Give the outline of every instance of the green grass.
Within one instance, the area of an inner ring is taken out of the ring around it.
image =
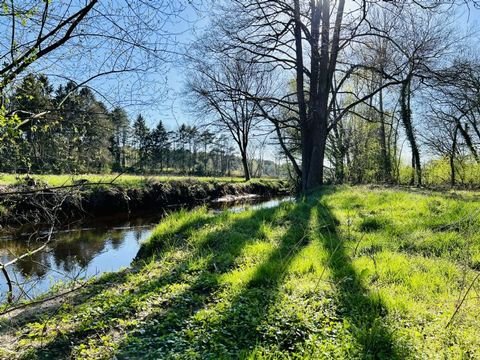
[[[54,309],[34,310],[27,316],[18,314],[0,327],[0,353],[6,358],[68,358],[169,359],[468,359],[480,359],[480,304],[479,300],[480,284],[475,283],[451,324],[447,325],[480,267],[480,203],[473,194],[466,197],[358,187],[326,188],[298,202],[285,203],[276,208],[215,215],[203,209],[172,214],[163,221],[144,245],[136,263],[131,269],[102,277]],[[12,333],[12,323],[18,330]]]
[[[70,185],[79,180],[87,180],[91,183],[108,183],[115,179],[115,184],[127,186],[140,186],[150,182],[161,182],[176,181],[190,179],[209,182],[230,183],[244,182],[245,180],[239,177],[199,177],[177,176],[147,176],[123,174],[117,178],[118,174],[88,174],[78,175],[65,174],[61,175],[31,175],[31,177],[40,181],[50,186],[61,186]],[[6,186],[9,185],[18,185],[26,175],[20,175],[0,173],[0,185]]]

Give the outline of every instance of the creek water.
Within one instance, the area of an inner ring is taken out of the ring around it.
[[[60,284],[76,280],[92,278],[103,273],[116,271],[129,266],[136,255],[142,242],[147,239],[164,214],[163,212],[158,214],[151,214],[126,218],[103,219],[99,221],[92,222],[82,227],[59,231],[53,234],[52,240],[45,249],[32,255],[26,257],[7,268],[10,277],[14,285],[14,298],[31,299],[47,292]],[[6,263],[39,247],[41,243],[30,238],[29,234],[0,237],[0,263]],[[291,196],[271,199],[253,199],[240,203],[219,203],[209,205],[213,211],[221,211],[227,208],[233,212],[241,212],[248,208],[257,209],[274,207],[283,202],[292,200]],[[0,272],[0,303],[4,303],[7,297],[8,287],[4,278]]]

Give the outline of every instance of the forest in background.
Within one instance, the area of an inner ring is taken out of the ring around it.
[[[160,174],[206,176],[242,176],[244,172],[241,159],[228,132],[216,132],[212,125],[195,125],[181,124],[176,129],[168,130],[160,119],[154,128],[148,128],[146,119],[140,114],[132,121],[122,107],[109,108],[95,96],[95,92],[87,87],[80,88],[71,81],[55,88],[44,75],[29,74],[15,90],[8,103],[11,112],[19,111],[20,124],[14,131],[2,127],[0,154],[4,160],[0,164],[0,172],[19,174],[77,174],[121,172],[135,174]],[[408,184],[412,181],[410,167],[402,154],[407,152],[402,134],[399,112],[381,114],[370,109],[365,116],[353,111],[343,122],[338,124],[330,135],[327,150],[326,181],[330,183],[375,183]],[[476,187],[480,184],[480,169],[477,152],[480,144],[475,106],[459,121],[452,115],[444,120],[437,118],[420,133],[420,146],[426,150],[428,158],[423,163],[423,179],[426,186],[453,185]],[[294,177],[294,171],[276,137],[264,138],[247,158],[253,177]],[[299,134],[288,134],[290,151],[294,154]],[[274,160],[264,159],[263,152],[272,147],[277,154]],[[35,119],[31,119],[31,114],[43,114]],[[390,117],[389,122],[382,122],[381,118]]]
[[[0,134],[1,139],[0,154],[3,160],[0,164],[0,172],[10,173],[53,174],[75,174],[120,172],[136,174],[174,174],[204,176],[235,176],[242,175],[241,160],[236,155],[230,139],[224,134],[215,134],[206,127],[183,124],[172,130],[168,130],[160,119],[153,129],[149,128],[145,118],[140,114],[132,121],[122,107],[108,109],[105,104],[99,101],[92,90],[86,87],[80,88],[72,81],[54,88],[46,76],[29,74],[22,82],[9,100],[8,109],[13,113],[18,109],[22,109],[18,114],[20,124],[13,133]],[[270,176],[278,177],[285,172],[285,165],[278,159],[274,161],[264,159],[261,147],[249,159],[249,166],[254,177]],[[31,114],[43,114],[37,119],[30,119]]]

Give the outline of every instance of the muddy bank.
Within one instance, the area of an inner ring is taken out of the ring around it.
[[[112,184],[108,185],[82,184],[74,187],[52,189],[24,186],[8,189],[8,193],[19,192],[7,196],[0,193],[0,227],[14,227],[26,224],[42,224],[54,221],[58,224],[62,224],[81,219],[109,216],[116,214],[131,214],[147,211],[154,211],[181,206],[187,207],[210,202],[216,199],[228,197],[233,198],[252,194],[257,196],[268,197],[283,195],[289,193],[289,187],[287,181],[277,180],[255,180],[239,183],[223,183],[212,181],[187,179],[147,183],[137,187],[129,187]]]

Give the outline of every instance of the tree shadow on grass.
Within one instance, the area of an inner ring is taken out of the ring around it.
[[[29,348],[30,356],[38,358],[72,358],[72,351],[75,346],[88,343],[89,338],[96,340],[106,334],[111,334],[115,341],[120,341],[127,334],[130,339],[141,338],[148,330],[148,326],[143,326],[140,333],[134,321],[120,330],[116,329],[122,321],[137,320],[146,325],[152,319],[156,319],[154,330],[160,337],[163,331],[167,333],[185,326],[184,322],[206,303],[218,287],[218,276],[231,268],[245,245],[257,237],[263,221],[269,221],[275,217],[276,209],[263,209],[242,217],[208,233],[202,243],[195,247],[192,254],[166,270],[161,276],[152,278],[133,289],[118,292],[114,291],[128,282],[129,274],[119,275],[107,282],[98,279],[98,285],[88,289],[77,295],[78,299],[72,299],[74,304],[86,299],[82,304],[82,311],[78,313],[75,307],[59,316],[51,313],[47,325],[39,326],[48,318],[34,319],[30,318],[22,322],[17,322],[17,326],[26,328],[34,324],[36,331],[26,331],[26,336],[32,339],[41,340],[50,331],[50,338],[46,340],[44,345]],[[71,328],[57,332],[54,327],[65,316],[70,319],[74,317],[79,318]],[[224,214],[202,222],[202,226],[215,226],[229,220],[231,215]],[[197,223],[177,229],[180,234],[193,226],[199,228]],[[135,350],[134,358],[142,358],[140,348]],[[178,247],[191,247],[195,245],[176,243]],[[144,349],[146,354],[151,353],[151,348]],[[133,273],[142,271],[134,268]],[[136,341],[127,341],[131,345]],[[181,237],[180,240],[189,240]]]
[[[358,345],[356,355],[365,358],[400,358],[392,331],[385,324],[386,311],[381,301],[373,296],[362,284],[335,228],[337,223],[329,209],[319,201],[318,194],[296,204],[284,205],[278,208],[257,210],[242,216],[224,215],[210,219],[201,225],[212,228],[199,244],[178,243],[174,246],[190,248],[191,252],[189,256],[171,264],[161,275],[150,278],[135,289],[110,293],[128,282],[128,276],[120,276],[83,294],[87,299],[81,306],[92,310],[75,315],[76,307],[66,316],[82,316],[72,328],[57,334],[43,346],[31,349],[31,357],[55,359],[72,357],[72,350],[79,345],[85,345],[87,351],[102,351],[119,359],[198,358],[241,358],[255,355],[255,348],[259,345],[272,346],[261,327],[269,312],[275,311],[288,268],[292,261],[311,240],[310,236],[312,215],[317,215],[320,225],[315,231],[321,232],[320,241],[329,259],[326,263],[336,290],[335,298],[340,320],[348,322],[354,339]],[[223,276],[238,270],[238,261],[246,245],[263,239],[262,226],[265,222],[273,223],[275,227],[283,226],[284,230],[276,245],[260,263],[250,264],[251,273],[244,283],[233,290],[221,280]],[[287,354],[301,345],[309,334],[305,332],[299,336],[290,331],[280,342],[273,345]],[[178,230],[184,232],[197,225],[193,223]],[[121,327],[118,323],[131,320],[131,324]],[[106,335],[111,337],[103,342],[98,340]],[[94,350],[89,343],[90,339],[96,343]],[[273,321],[273,327],[282,325]]]
[[[336,229],[337,220],[328,206],[322,200],[322,193],[316,205],[319,221],[329,225],[323,228],[321,238],[322,245],[328,255],[327,267],[330,273],[330,280],[334,283],[339,318],[347,321],[351,327],[351,332],[355,340],[360,347],[359,354],[362,358],[371,359],[403,359],[408,355],[407,348],[399,339],[395,339],[394,332],[386,323],[388,311],[378,294],[373,294],[362,284],[361,277],[354,268],[351,257],[348,255],[344,240],[340,236]]]
[[[320,244],[326,251],[328,269],[334,286],[334,296],[338,319],[342,325],[349,324],[349,332],[354,340],[349,354],[356,357],[371,359],[400,359],[406,356],[406,347],[402,347],[386,323],[387,310],[379,298],[369,292],[362,283],[352,264],[342,240],[335,229],[338,223],[329,209],[314,196],[292,207],[283,220],[286,228],[277,245],[270,253],[265,260],[255,266],[250,277],[236,293],[228,295],[217,303],[206,306],[207,311],[201,316],[184,318],[176,329],[148,329],[149,337],[159,336],[153,347],[130,340],[134,344],[145,347],[146,351],[140,358],[171,358],[180,357],[205,359],[252,358],[262,354],[262,348],[268,352],[273,349],[271,355],[288,357],[288,353],[299,355],[303,344],[310,335],[308,325],[296,322],[295,315],[287,314],[271,317],[273,311],[289,311],[278,304],[285,294],[282,286],[288,275],[288,269],[294,259],[312,240],[310,231],[320,231]],[[120,350],[119,358],[131,358],[136,352]],[[282,335],[271,337],[265,325],[269,326]],[[318,217],[317,221],[311,221],[314,216]]]
[[[337,315],[341,323],[348,322],[355,342],[354,355],[361,358],[380,359],[402,358],[405,354],[399,354],[392,332],[385,323],[386,310],[380,300],[371,295],[361,283],[342,242],[336,231],[337,222],[328,208],[320,203],[314,196],[296,204],[277,220],[285,229],[275,248],[267,255],[266,259],[252,266],[252,272],[245,282],[236,290],[220,288],[220,276],[236,271],[235,261],[247,243],[237,240],[228,243],[231,234],[226,233],[221,246],[217,246],[203,273],[192,286],[165,309],[143,324],[140,333],[131,331],[120,346],[116,355],[120,359],[196,358],[205,359],[256,358],[258,348],[272,348],[284,356],[297,351],[310,335],[308,327],[298,323],[288,314],[280,314],[272,320],[271,312],[287,310],[278,305],[284,295],[282,286],[288,275],[288,269],[293,260],[311,240],[310,230],[321,231],[321,244],[326,250],[329,261],[325,264],[331,272],[331,280],[335,283]],[[283,335],[272,338],[265,329],[265,324]],[[270,221],[278,215],[278,210],[268,210],[265,220]],[[228,254],[229,260],[221,264],[222,253]],[[312,218],[318,216],[317,226],[312,228]]]
[[[247,280],[241,285],[239,290],[231,294],[227,288],[223,296],[215,297],[215,289],[219,290],[219,278],[228,272],[238,270],[232,266],[246,244],[240,241],[229,241],[232,237],[223,239],[223,247],[217,247],[217,252],[209,263],[209,267],[222,257],[222,252],[229,254],[230,260],[222,265],[215,265],[216,270],[205,274],[215,286],[208,290],[210,298],[200,307],[187,312],[183,303],[170,307],[168,312],[142,328],[142,334],[130,334],[117,353],[119,359],[134,358],[151,359],[180,357],[184,358],[219,359],[245,357],[261,340],[261,336],[256,329],[260,325],[269,309],[276,302],[282,281],[292,260],[309,240],[306,234],[310,209],[309,204],[300,203],[293,205],[285,214],[278,216],[282,209],[274,209],[263,211],[265,216],[260,217],[267,221],[276,221],[276,226],[282,226],[286,228],[276,247],[268,254],[266,260],[256,265]],[[197,287],[205,281],[200,280],[191,289],[196,295],[203,290]],[[205,310],[204,314],[199,316],[201,309]],[[252,232],[251,239],[256,239]],[[258,217],[255,222],[261,223]],[[243,227],[240,221],[239,227]]]

